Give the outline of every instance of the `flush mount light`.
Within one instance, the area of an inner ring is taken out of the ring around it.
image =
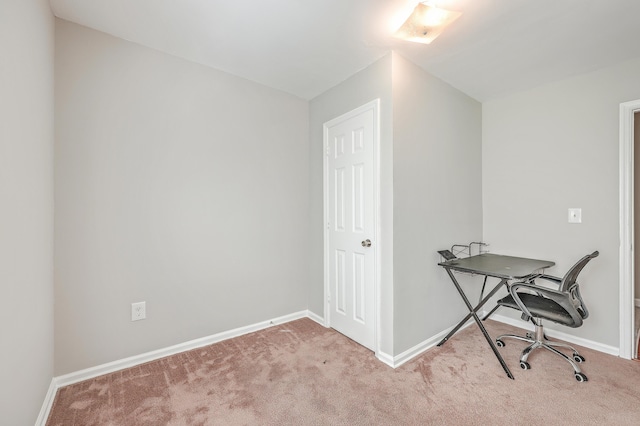
[[[395,32],[394,36],[409,41],[429,44],[442,33],[445,28],[459,17],[463,13],[438,8],[425,2],[418,3],[411,14],[400,28]]]

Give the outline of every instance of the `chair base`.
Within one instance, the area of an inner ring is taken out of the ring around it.
[[[505,345],[503,339],[508,338],[514,339],[530,343],[530,345],[524,349],[520,358],[520,366],[524,369],[530,369],[530,365],[527,361],[530,354],[536,349],[543,348],[561,357],[569,363],[574,368],[574,376],[578,381],[583,382],[588,380],[586,376],[577,364],[585,361],[584,357],[572,346],[563,343],[547,340],[541,321],[537,320],[535,324],[535,333],[527,333],[526,337],[512,334],[504,334],[496,338],[496,345],[502,347]],[[573,353],[572,358],[555,348],[563,348],[570,349]]]

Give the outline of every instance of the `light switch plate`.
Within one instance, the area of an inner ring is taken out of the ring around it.
[[[581,223],[582,219],[581,208],[569,208],[568,211],[568,222],[571,223]]]

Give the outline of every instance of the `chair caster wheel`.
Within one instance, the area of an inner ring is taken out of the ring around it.
[[[500,340],[501,339],[496,339],[496,346],[499,347],[504,347],[505,345],[504,341]]]
[[[578,382],[584,382],[588,381],[588,380],[587,376],[582,373],[577,373],[576,372],[575,377]]]
[[[529,370],[531,367],[529,363],[525,361],[520,361],[520,367],[524,370]]]
[[[585,358],[581,355],[576,353],[574,354],[573,355],[573,360],[578,363],[581,363],[585,361]]]

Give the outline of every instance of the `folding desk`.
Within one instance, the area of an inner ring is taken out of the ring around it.
[[[510,280],[524,280],[529,279],[540,273],[546,268],[556,265],[551,261],[539,260],[485,253],[465,258],[458,258],[442,262],[438,264],[445,269],[469,310],[469,314],[465,316],[437,346],[441,346],[463,326],[469,318],[473,317],[509,378],[513,379],[513,376],[478,316],[477,312],[503,285],[508,288]],[[474,308],[454,275],[453,271],[484,276],[486,285],[486,277],[494,277],[500,279],[499,283],[483,298],[484,286],[478,303]]]

